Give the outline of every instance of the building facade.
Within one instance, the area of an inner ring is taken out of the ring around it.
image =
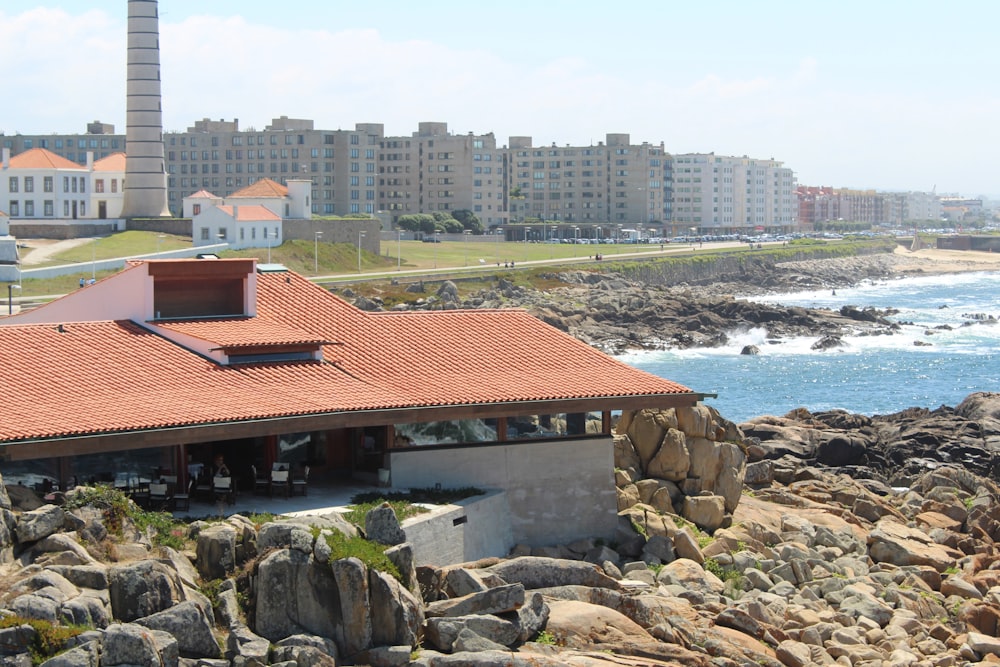
[[[379,209],[389,214],[394,223],[401,215],[471,210],[487,228],[507,222],[504,150],[497,148],[494,135],[449,134],[446,122],[420,122],[417,131],[408,137],[383,137],[379,158],[378,189]]]
[[[798,212],[794,173],[781,162],[771,159],[722,156],[710,154],[679,154],[671,156],[671,185],[672,207],[670,221],[673,235],[688,233],[717,233],[790,232],[797,226]]]
[[[917,192],[880,192],[873,190],[860,190],[822,186],[799,186],[796,190],[800,223],[807,228],[830,222],[862,223],[872,225],[904,225],[920,222],[940,220],[942,213],[941,199],[933,193]]]
[[[560,224],[561,234],[574,227],[573,236],[596,239],[617,237],[623,228],[635,229],[638,225],[661,229],[665,218],[668,185],[664,180],[664,167],[668,160],[663,145],[631,144],[630,134],[606,134],[606,142],[598,142],[597,146],[534,147],[530,136],[511,136],[507,159],[510,165],[509,188],[510,222],[534,221],[568,223],[570,227]]]

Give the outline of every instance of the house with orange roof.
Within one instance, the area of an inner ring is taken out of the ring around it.
[[[208,208],[215,206],[219,206],[224,204],[223,198],[203,189],[184,198],[182,204],[182,217],[187,218],[192,218]]]
[[[4,150],[0,178],[0,200],[6,203],[11,218],[32,220],[93,219],[118,219],[122,208],[125,170],[125,153],[115,153],[94,162],[92,153],[87,153],[88,163],[85,167],[43,148],[35,148],[11,157],[8,150]]]
[[[90,173],[88,169],[46,149],[35,148],[11,157],[8,149],[3,149],[2,160],[0,167],[0,201],[4,202],[11,219],[73,219],[86,218],[90,211]]]
[[[0,319],[0,382],[6,388],[0,431],[0,466],[6,481],[43,478],[61,486],[80,481],[148,478],[167,470],[181,482],[223,453],[241,492],[250,493],[260,470],[309,465],[313,479],[377,481],[386,478],[395,488],[474,487],[490,490],[508,524],[500,545],[562,543],[585,536],[612,536],[617,520],[611,424],[616,411],[695,405],[703,396],[674,382],[631,368],[519,309],[421,312],[364,312],[292,271],[251,259],[136,261],[123,271],[38,308]]]
[[[122,210],[124,195],[124,185],[126,166],[126,156],[124,152],[117,152],[101,159],[93,161],[91,171],[91,205],[90,209],[98,219],[119,219]]]
[[[194,232],[193,245],[197,247],[227,242],[232,249],[241,249],[279,246],[282,242],[282,218],[266,207],[258,204],[212,206],[205,209],[193,218],[192,225]]]

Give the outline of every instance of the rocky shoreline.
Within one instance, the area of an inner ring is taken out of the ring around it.
[[[874,447],[854,435],[886,429],[846,414],[793,414],[780,421],[733,425],[708,406],[624,414],[613,435],[620,521],[613,539],[582,539],[570,544],[516,547],[507,557],[441,566],[416,565],[405,536],[414,518],[401,526],[388,504],[370,511],[360,527],[338,515],[254,520],[239,515],[187,524],[175,534],[177,547],[158,544],[153,527],[116,510],[82,488],[67,494],[65,508],[52,504],[25,511],[0,492],[0,665],[62,667],[160,666],[171,667],[402,665],[436,666],[721,667],[844,665],[859,667],[960,667],[1000,663],[1000,486],[956,460],[910,467],[909,483],[900,489],[884,481],[896,466],[882,441],[882,455],[863,460]],[[1000,394],[977,394],[956,408],[942,427],[963,432],[947,456],[958,458],[979,437],[988,449],[1000,443]],[[338,555],[339,543],[361,536],[385,546],[385,563]],[[913,425],[928,414],[897,415],[897,434],[919,432]],[[864,461],[872,476],[861,475],[852,460]]]
[[[395,306],[395,310],[457,308],[523,308],[544,321],[609,354],[621,354],[628,351],[723,346],[731,343],[733,332],[765,326],[773,339],[810,336],[834,345],[841,337],[863,335],[891,335],[897,328],[884,317],[890,313],[847,306],[837,311],[779,306],[739,298],[782,292],[839,288],[854,285],[863,280],[886,280],[903,276],[939,272],[943,263],[926,257],[883,253],[872,255],[776,263],[765,258],[741,266],[739,271],[714,275],[696,283],[656,286],[628,280],[619,274],[594,271],[564,271],[548,276],[561,286],[545,290],[528,289],[502,277],[496,284],[460,299],[455,283],[444,282],[430,295],[422,283],[411,286],[413,301]],[[363,310],[381,310],[384,306],[377,298],[355,297],[349,290],[345,295]],[[972,270],[979,265],[961,265],[951,262],[945,270]]]

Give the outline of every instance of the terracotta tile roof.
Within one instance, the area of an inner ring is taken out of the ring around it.
[[[227,199],[232,198],[279,198],[288,196],[288,188],[268,178],[264,178],[251,185],[235,192],[228,196]]]
[[[205,199],[220,199],[216,195],[206,190],[202,189],[184,198],[189,199],[196,198]]]
[[[233,217],[234,213],[234,209],[236,209],[236,222],[280,221],[282,218],[262,205],[239,205],[237,206],[227,205],[217,207],[228,216]]]
[[[123,152],[117,152],[95,161],[93,165],[95,171],[101,171],[124,172],[126,169],[126,154]]]
[[[23,152],[11,157],[9,161],[10,168],[27,169],[70,169],[85,170],[85,167],[60,156],[48,150],[41,148],[35,148]]]
[[[298,345],[318,345],[328,341],[296,328],[255,317],[240,317],[196,320],[162,321],[149,322],[151,326],[176,332],[213,343],[220,348],[293,346]]]
[[[0,386],[16,388],[4,394],[4,418],[0,418],[0,442],[355,411],[602,398],[691,394],[689,388],[630,367],[519,310],[447,311],[400,313],[369,313],[358,309],[292,271],[257,274],[257,317],[148,323],[166,330],[160,334],[128,321],[78,322],[0,326]],[[233,348],[276,345],[323,344],[324,360],[220,365],[167,339],[172,331]],[[61,300],[93,298],[87,290],[76,290]]]
[[[341,353],[345,370],[410,397],[415,405],[436,405],[690,393],[687,387],[638,370],[600,352],[521,310],[495,310],[382,313],[368,313],[357,309],[296,274],[266,274],[258,277],[258,315],[344,343]]]
[[[0,351],[16,349],[18,354],[2,354],[4,365],[0,370],[5,386],[18,388],[5,397],[5,418],[0,421],[0,441],[139,430],[392,406],[394,396],[350,376],[331,364],[316,361],[231,367],[220,366],[128,321],[107,321],[56,325],[0,326]]]

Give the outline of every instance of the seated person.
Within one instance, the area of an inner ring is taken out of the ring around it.
[[[230,471],[224,461],[224,456],[220,454],[215,457],[213,464],[214,476],[219,477],[230,477],[231,475]]]

